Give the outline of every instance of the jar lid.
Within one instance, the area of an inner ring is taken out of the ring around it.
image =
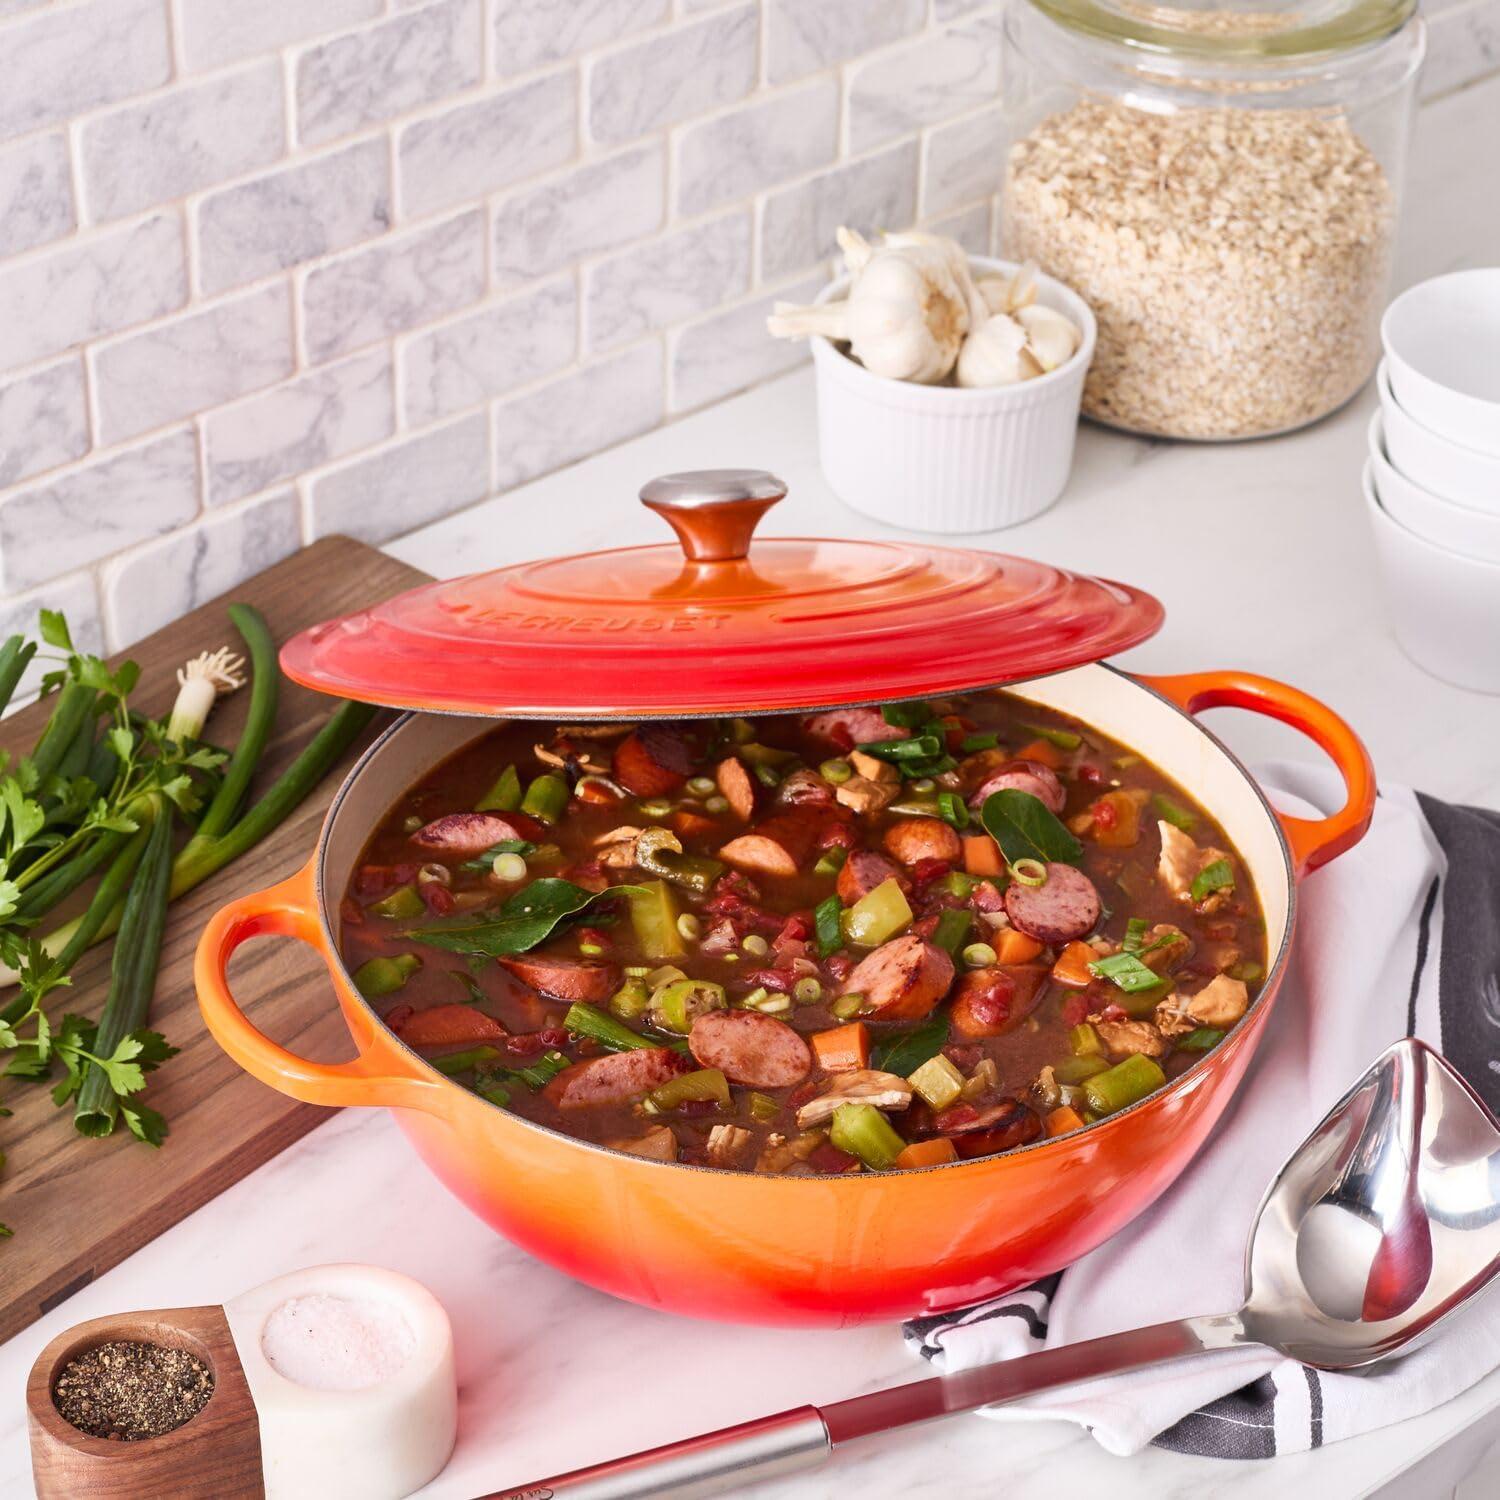
[[[1417,0],[1031,0],[1032,5],[1058,23],[1080,33],[1155,52],[1223,61],[1289,59],[1349,50],[1379,41],[1400,29],[1415,13]]]
[[[306,686],[348,698],[403,708],[495,717],[670,717],[810,709],[962,691],[1056,672],[1135,645],[1158,630],[1164,613],[1156,598],[1128,587],[1012,556],[899,541],[775,538],[750,541],[757,522],[786,491],[779,479],[757,470],[716,470],[665,476],[646,485],[640,499],[673,526],[679,542],[546,559],[419,587],[382,604],[306,630],[285,644],[280,657],[287,675]]]

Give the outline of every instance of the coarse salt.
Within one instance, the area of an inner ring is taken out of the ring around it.
[[[379,1301],[315,1294],[291,1298],[272,1309],[261,1334],[262,1349],[270,1365],[286,1379],[315,1390],[353,1391],[379,1384],[393,1377],[411,1357],[416,1343],[413,1332],[399,1309]]]

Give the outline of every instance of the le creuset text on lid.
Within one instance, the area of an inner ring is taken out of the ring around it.
[[[751,537],[764,512],[786,493],[783,482],[758,470],[715,470],[664,476],[645,485],[640,499],[673,526],[679,541],[528,562],[422,587],[299,634],[282,648],[282,668],[294,681],[331,694],[402,708],[480,716],[639,717],[799,710],[967,690],[1031,678],[1087,663],[1138,644],[1159,629],[1164,609],[1154,597],[1124,585],[1017,557],[906,541]]]

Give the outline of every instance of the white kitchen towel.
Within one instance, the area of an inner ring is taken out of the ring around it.
[[[1367,838],[1351,851],[1303,881],[1296,950],[1263,1043],[1215,1133],[1171,1190],[1146,1214],[1095,1251],[1047,1281],[957,1313],[913,1320],[904,1329],[909,1346],[944,1373],[1179,1317],[1232,1311],[1241,1304],[1244,1243],[1262,1194],[1287,1156],[1387,1045],[1414,1034],[1442,1052],[1496,1113],[1500,1113],[1500,814],[1439,803],[1404,788],[1384,788]],[[1470,1310],[1419,1352],[1363,1375],[1322,1374],[1270,1353],[1251,1349],[1199,1355],[1137,1373],[1093,1381],[982,1413],[997,1421],[1060,1417],[1084,1425],[1109,1452],[1128,1455],[1149,1444],[1212,1457],[1257,1458],[1313,1448],[1428,1411],[1500,1366],[1500,1298]],[[1339,805],[1342,793],[1331,770],[1278,763],[1261,771],[1276,805],[1304,815]]]

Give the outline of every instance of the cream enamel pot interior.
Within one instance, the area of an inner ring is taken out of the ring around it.
[[[198,947],[197,980],[205,1020],[220,1044],[257,1078],[305,1102],[388,1106],[424,1161],[467,1206],[522,1247],[593,1286],[650,1306],[691,1315],[758,1323],[839,1324],[945,1310],[1049,1274],[1097,1246],[1149,1205],[1182,1172],[1225,1108],[1259,1040],[1287,965],[1300,875],[1357,842],[1368,825],[1376,792],[1368,757],[1348,726],[1315,700],[1284,685],[1232,672],[1141,681],[1097,663],[1010,688],[1017,695],[1074,715],[1141,753],[1195,794],[1224,826],[1252,875],[1267,923],[1268,980],[1250,1010],[1222,1044],[1153,1096],[1081,1131],[993,1156],[913,1171],[787,1178],[648,1161],[566,1136],[500,1109],[441,1075],[388,1031],[356,991],[338,954],[335,925],[339,902],[371,832],[401,790],[493,725],[488,721],[417,714],[401,719],[362,757],[334,801],[309,864],[284,884],[242,899],[215,915]],[[230,993],[225,967],[238,943],[265,932],[297,936],[321,951],[359,1055],[352,1063],[320,1064],[296,1056],[260,1033]],[[1271,714],[1309,733],[1337,762],[1349,790],[1345,808],[1323,820],[1278,817],[1240,763],[1192,718],[1192,708],[1231,703]]]

